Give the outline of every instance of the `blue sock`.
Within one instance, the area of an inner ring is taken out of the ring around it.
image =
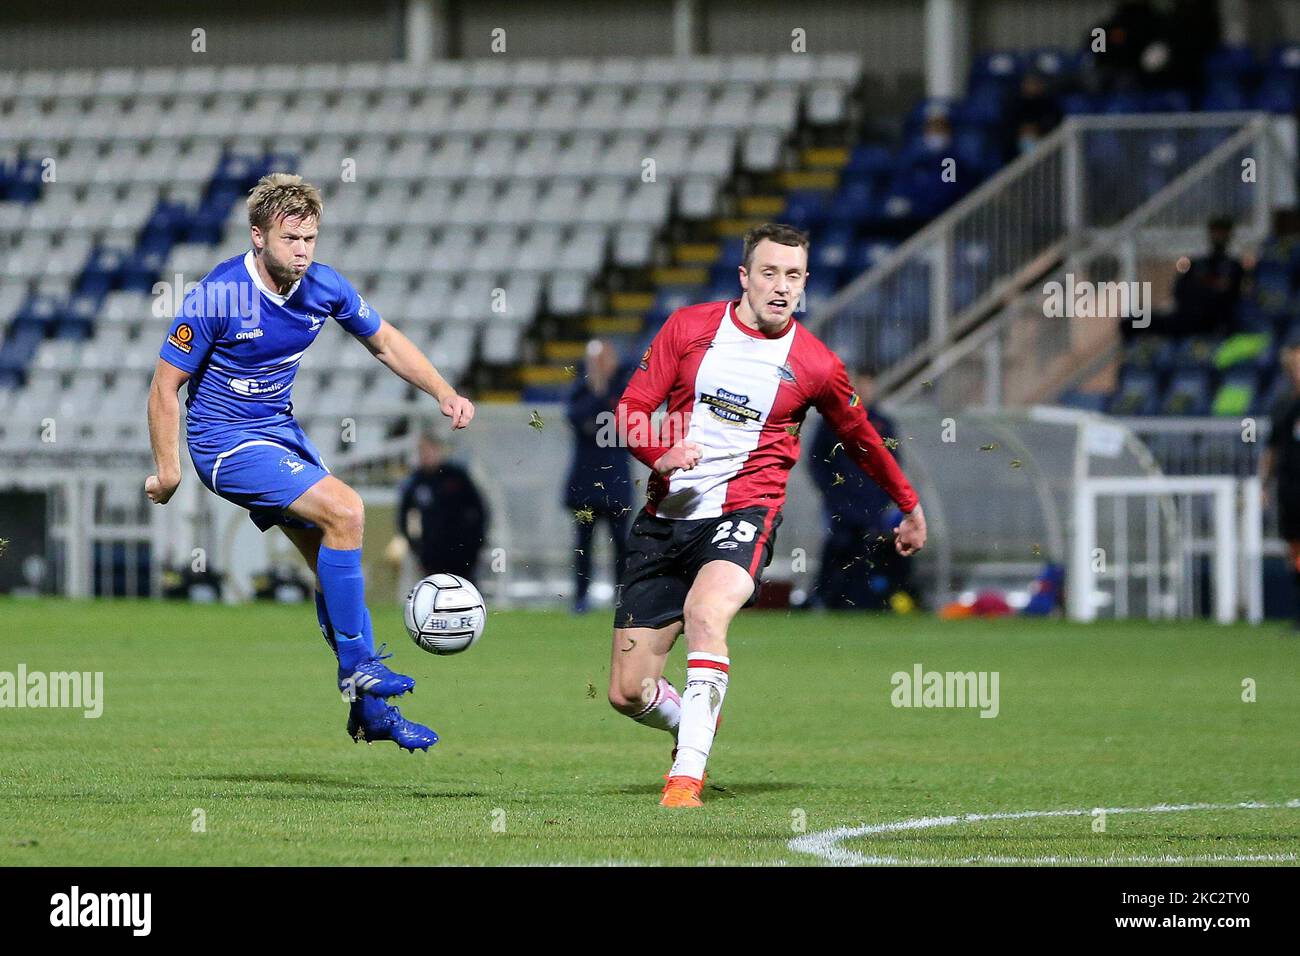
[[[318,549],[317,570],[329,618],[333,625],[340,666],[345,669],[353,668],[361,661],[374,655],[367,636],[364,594],[364,579],[361,564],[361,549],[338,550],[323,545]]]
[[[339,655],[333,627],[330,621],[323,593],[319,590],[315,590],[315,596],[316,610],[319,624],[322,634],[327,643],[336,657]]]
[[[363,628],[363,636],[368,647],[373,651],[375,647],[371,617],[368,608],[364,609]]]

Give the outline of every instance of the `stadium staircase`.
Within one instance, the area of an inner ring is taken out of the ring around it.
[[[1152,358],[1139,346],[1133,364],[1158,367],[1155,377],[1135,372],[1112,399],[1096,394],[1118,365],[1117,322],[1044,322],[1042,283],[1073,273],[1098,282],[1128,276],[1151,282],[1156,297],[1166,299],[1175,259],[1203,249],[1205,224],[1211,215],[1228,215],[1238,223],[1238,239],[1248,246],[1266,237],[1272,201],[1279,178],[1293,185],[1294,157],[1268,114],[1293,114],[1300,101],[1300,44],[1285,44],[1261,64],[1250,51],[1223,49],[1207,61],[1203,94],[1177,90],[1138,94],[1065,93],[1057,99],[1066,123],[839,293],[809,320],[845,357],[871,359],[885,368],[881,388],[901,400],[917,399],[955,406],[1063,400],[1086,407],[1162,411],[1257,408],[1268,388],[1261,371],[1269,360],[1269,346],[1247,350],[1254,369],[1231,369],[1249,343],[1198,343],[1172,355],[1168,346]],[[996,116],[999,82],[1005,93],[1031,64],[1041,71],[1041,54],[994,53],[972,74],[970,94],[955,116],[987,98]],[[1289,296],[1287,252],[1265,248],[1267,307],[1248,294],[1246,332],[1259,333]],[[1279,173],[1270,184],[1243,183],[1240,162],[1249,156]],[[1058,82],[1067,87],[1074,81],[1080,61],[1066,57]]]

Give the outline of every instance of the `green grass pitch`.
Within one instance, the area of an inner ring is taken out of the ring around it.
[[[209,607],[152,603],[0,600],[0,671],[104,671],[104,713],[96,720],[70,710],[0,708],[0,865],[819,864],[826,862],[1244,862],[1295,865],[1300,847],[1300,640],[1277,629],[1190,623],[939,622],[932,618],[744,612],[731,634],[732,680],[701,811],[667,811],[656,806],[671,740],[612,712],[605,699],[610,637],[607,613],[492,612],[483,642],[459,658],[433,658],[408,642],[396,607],[375,608],[377,636],[398,650],[394,663],[420,681],[402,710],[437,729],[443,740],[426,755],[352,743],[344,733],[346,716],[311,606]],[[988,720],[972,709],[893,707],[891,675],[920,663],[925,670],[999,672],[999,714]],[[680,687],[685,653],[679,642],[668,674]],[[1254,682],[1255,701],[1242,700],[1246,679]],[[1055,815],[987,816],[1061,810]]]

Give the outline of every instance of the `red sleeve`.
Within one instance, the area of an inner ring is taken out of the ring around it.
[[[680,324],[675,312],[656,335],[643,355],[620,400],[616,411],[620,437],[634,456],[652,470],[656,461],[672,447],[672,441],[666,442],[651,426],[652,416],[668,398],[678,373],[678,331]]]
[[[885,490],[904,513],[912,511],[918,503],[918,497],[879,434],[869,420],[865,409],[849,381],[843,362],[832,354],[832,371],[821,393],[814,402],[816,408],[826,419],[843,444],[845,451],[881,488]]]

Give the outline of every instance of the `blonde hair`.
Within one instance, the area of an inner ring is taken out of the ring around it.
[[[266,231],[272,223],[284,218],[320,219],[323,207],[320,191],[315,186],[304,182],[301,176],[287,173],[271,173],[262,177],[250,192],[247,204],[250,225]]]

